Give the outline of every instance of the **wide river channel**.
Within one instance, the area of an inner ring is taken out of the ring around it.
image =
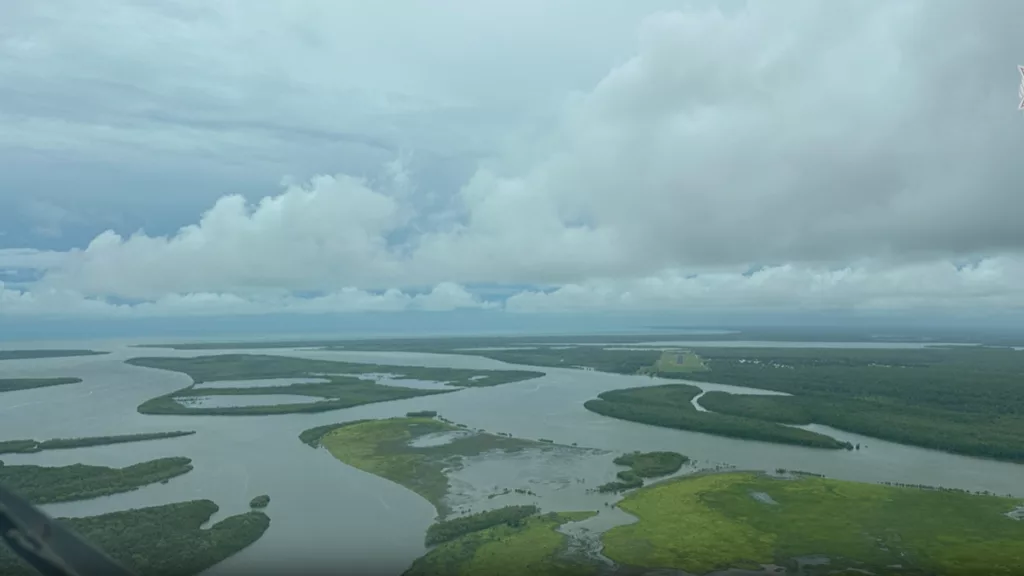
[[[299,442],[297,434],[310,427],[348,420],[400,416],[411,410],[436,410],[450,420],[489,431],[613,451],[673,450],[704,463],[726,463],[741,469],[797,469],[842,479],[938,485],[1024,497],[1024,466],[905,446],[822,427],[814,428],[862,446],[859,451],[833,451],[736,440],[610,419],[584,410],[583,403],[605,390],[658,383],[647,377],[615,375],[583,370],[540,368],[547,376],[529,381],[315,414],[267,416],[144,416],[135,410],[145,400],[191,384],[184,374],[126,365],[123,360],[139,356],[191,356],[232,352],[223,350],[198,352],[132,348],[126,344],[63,343],[59,346],[111,351],[108,355],[62,358],[0,361],[0,377],[79,377],[79,384],[0,394],[0,439],[77,437],[194,429],[198,434],[174,439],[1,457],[8,464],[60,465],[78,463],[119,467],[164,456],[187,456],[193,460],[194,471],[170,481],[120,495],[44,507],[54,516],[82,516],[201,498],[214,500],[221,508],[213,521],[248,510],[251,497],[269,493],[271,526],[258,542],[207,572],[209,576],[310,566],[331,566],[336,573],[400,574],[424,551],[423,534],[435,517],[432,505],[399,485],[342,464],[322,449],[314,450]],[[279,349],[243,352],[372,363],[487,369],[510,368],[508,364],[472,356],[379,352],[329,352]],[[702,388],[753,394],[761,391],[694,382]],[[4,343],[3,348],[40,348],[45,346]]]

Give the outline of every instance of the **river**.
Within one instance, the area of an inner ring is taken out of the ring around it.
[[[336,461],[324,450],[313,450],[298,441],[299,432],[317,425],[356,419],[398,416],[413,410],[437,410],[445,417],[473,428],[615,452],[638,450],[670,450],[689,455],[699,466],[727,463],[741,469],[789,469],[811,471],[842,479],[936,485],[1024,496],[1024,466],[921,449],[815,426],[815,430],[861,445],[860,451],[835,451],[744,441],[611,419],[586,411],[582,404],[604,390],[658,383],[657,379],[569,369],[540,368],[547,376],[524,382],[371,405],[327,413],[273,416],[147,416],[136,413],[136,406],[147,399],[187,386],[191,381],[183,374],[127,365],[122,360],[138,356],[189,356],[228,353],[232,351],[181,351],[131,348],[123,343],[74,343],[71,347],[110,350],[111,355],[0,361],[1,377],[80,377],[78,384],[0,394],[0,439],[92,436],[175,430],[197,430],[196,435],[165,440],[1,457],[6,463],[52,465],[76,463],[121,466],[164,456],[188,456],[196,468],[188,474],[133,492],[90,500],[44,506],[46,512],[58,516],[82,516],[198,498],[210,498],[222,508],[213,520],[248,510],[251,497],[269,493],[271,526],[258,542],[207,572],[208,576],[302,568],[330,567],[335,573],[400,574],[425,550],[421,540],[435,513],[429,503],[404,488]],[[276,349],[265,353],[319,359],[464,368],[510,368],[508,364],[473,356],[388,352],[333,352]],[[488,484],[487,469],[500,477],[508,466],[468,466],[455,484],[469,480]],[[541,506],[559,510],[598,501],[581,497],[575,491],[559,506],[557,490],[546,494]],[[592,487],[594,474],[611,475],[610,465],[587,463],[579,471]],[[761,391],[693,382],[698,387],[757,393]],[[544,464],[522,468],[543,475]],[[3,348],[30,348],[6,343]]]

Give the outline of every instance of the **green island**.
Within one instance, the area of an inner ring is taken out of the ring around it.
[[[101,351],[66,349],[38,349],[36,350],[0,350],[0,360],[39,359],[99,355],[104,355],[110,353]]]
[[[534,515],[511,522],[501,523],[472,532],[442,543],[414,562],[403,576],[434,576],[440,574],[465,575],[487,574],[494,576],[520,576],[526,574],[544,576],[582,576],[596,573],[594,566],[568,555],[569,537],[556,531],[560,526],[592,517],[597,512],[553,512],[541,515]]]
[[[831,449],[851,449],[851,445],[822,434],[766,421],[712,412],[700,412],[692,404],[692,400],[702,391],[695,386],[684,384],[667,384],[663,385],[609,391],[599,394],[597,399],[587,401],[584,405],[586,409],[605,416],[658,426],[701,432],[736,438]]]
[[[55,439],[40,441],[28,439],[0,441],[0,454],[13,453],[33,453],[48,450],[68,449],[144,441],[172,438],[195,434],[195,431],[172,431],[168,432],[148,433],[93,437],[84,437],[60,439]]]
[[[226,518],[206,529],[202,527],[218,510],[218,506],[210,500],[197,500],[136,509],[82,518],[57,519],[136,574],[160,576],[193,576],[237,553],[258,540],[269,527],[270,518],[262,512],[252,511]],[[15,576],[37,576],[38,572],[26,564],[5,546],[0,546],[0,574]]]
[[[186,358],[143,357],[126,360],[131,365],[182,372],[191,377],[194,385],[145,401],[137,409],[144,414],[234,415],[263,415],[322,412],[368,404],[452,392],[465,387],[492,386],[521,381],[543,376],[542,372],[518,370],[476,370],[367,364],[305,359],[270,355],[231,354]],[[213,396],[282,395],[310,396],[310,402],[252,406],[222,407],[199,407],[186,405],[178,400]],[[311,381],[278,386],[196,388],[204,382],[275,378],[311,379]],[[449,391],[385,385],[358,376],[386,374],[397,380],[408,379],[442,382],[452,387]]]
[[[261,509],[265,508],[269,505],[270,501],[270,496],[265,494],[254,497],[250,502],[250,507],[254,509]]]
[[[481,512],[445,521],[437,522],[428,528],[425,540],[426,546],[432,546],[458,538],[467,534],[504,524],[514,527],[521,525],[524,519],[539,513],[539,508],[532,505],[522,505],[518,506],[510,506]]]
[[[1006,514],[1022,504],[1022,500],[916,488],[901,488],[804,476],[794,479],[780,479],[760,474],[734,472],[676,478],[638,490],[619,503],[620,508],[638,517],[637,523],[613,528],[603,535],[604,555],[621,565],[680,570],[698,574],[735,567],[752,569],[771,564],[797,569],[801,558],[827,556],[827,565],[804,565],[801,574],[866,573],[879,574],[1016,574],[1024,563],[1024,522],[1009,518]]]
[[[462,459],[494,450],[517,452],[528,448],[541,449],[554,449],[552,445],[480,432],[472,432],[454,425],[432,418],[392,418],[380,420],[363,420],[313,428],[302,433],[299,439],[313,447],[323,446],[337,459],[351,466],[382,477],[405,487],[425,498],[437,509],[440,519],[444,519],[452,512],[445,499],[450,487],[447,471],[461,467]],[[434,445],[413,446],[414,441],[425,436],[451,434],[446,442]]]
[[[0,379],[0,393],[48,387],[61,385],[74,384],[82,382],[81,378],[28,378]]]
[[[32,465],[6,465],[0,460],[0,483],[35,504],[43,504],[87,499],[135,490],[141,487],[158,482],[163,482],[192,470],[191,459],[183,457],[168,457],[144,462],[121,468],[115,468],[78,464],[56,467],[47,467]]]
[[[618,480],[604,484],[598,487],[598,492],[620,492],[641,487],[645,478],[653,478],[670,475],[678,472],[685,463],[689,462],[689,458],[684,455],[668,451],[643,452],[635,451],[615,458],[613,462],[618,465],[629,467],[629,470],[621,471],[617,473]]]

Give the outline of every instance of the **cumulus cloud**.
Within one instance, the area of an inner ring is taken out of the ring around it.
[[[1016,60],[1024,51],[1024,40],[1010,24],[1024,19],[1024,4],[930,0],[821,2],[796,0],[782,4],[755,0],[727,10],[711,3],[693,3],[683,10],[651,13],[638,28],[632,56],[614,64],[589,89],[570,95],[561,83],[559,116],[547,132],[481,164],[449,204],[424,203],[414,174],[393,165],[390,184],[345,175],[319,176],[253,203],[240,196],[223,196],[193,224],[166,236],[106,232],[48,265],[33,294],[78,294],[93,303],[116,297],[144,300],[164,310],[201,308],[318,310],[318,306],[433,308],[481,304],[460,286],[480,283],[539,286],[508,299],[507,310],[674,308],[683,305],[834,307],[910,307],[931,304],[1019,306],[1024,235],[1021,230],[1024,133],[1016,110]],[[398,65],[372,77],[379,92],[418,92],[434,113],[444,106],[503,101],[491,88],[515,85],[516,95],[543,78],[497,81],[488,89],[451,78],[454,91],[418,75],[403,79]],[[319,99],[306,110],[288,108],[288,120],[311,129],[320,121],[334,130],[381,114],[336,121]],[[311,86],[316,70],[286,66],[309,47],[272,58],[268,75]],[[309,24],[311,38],[324,38],[308,12],[256,10],[256,15]],[[208,35],[214,26],[197,5],[185,4],[188,25]],[[248,17],[216,2],[208,9],[245,29]],[[257,90],[248,76],[228,78],[225,86]],[[221,104],[252,100],[254,92],[222,94]],[[436,55],[452,58],[460,35]],[[438,286],[428,295],[409,295],[415,286]],[[15,43],[7,50],[58,50]],[[328,294],[301,300],[293,294],[307,290]],[[503,13],[499,7],[473,9],[476,15]],[[273,99],[261,109],[270,113],[285,101]],[[950,262],[979,262],[959,269]]]

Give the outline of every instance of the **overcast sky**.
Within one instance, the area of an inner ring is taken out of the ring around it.
[[[773,0],[769,1],[443,0],[428,2],[340,0],[55,0],[0,3],[0,314],[108,317],[486,309],[501,313],[750,310],[1023,310],[1024,297],[1024,115],[1017,110],[1024,52],[1024,4],[1018,0]]]

